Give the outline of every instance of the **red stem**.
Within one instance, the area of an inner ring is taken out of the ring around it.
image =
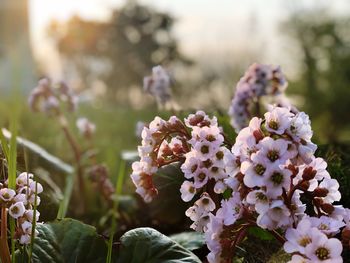
[[[7,214],[6,207],[2,207],[1,210],[1,223],[0,250],[0,254],[1,262],[4,263],[10,263],[11,261],[11,260],[8,243],[7,242]]]
[[[59,116],[59,121],[62,129],[68,142],[71,147],[74,154],[74,156],[76,164],[76,169],[77,173],[79,190],[83,197],[83,201],[81,203],[83,207],[83,210],[85,210],[85,190],[83,174],[83,168],[81,162],[81,151],[78,144],[69,130],[66,118],[61,114]]]

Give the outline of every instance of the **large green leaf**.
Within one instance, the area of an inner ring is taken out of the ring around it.
[[[70,165],[64,162],[55,156],[54,156],[38,145],[32,142],[21,137],[17,136],[16,140],[19,147],[19,152],[23,152],[23,148],[28,152],[29,162],[28,164],[39,162],[41,166],[50,171],[54,170],[55,171],[61,174],[71,174],[74,172],[74,168]],[[11,134],[7,129],[2,128],[1,130],[4,136],[7,140],[11,140]]]
[[[36,229],[39,231],[39,235],[35,238],[33,246],[33,252],[32,256],[33,262],[50,262],[54,263],[63,262],[67,263],[72,262],[80,262],[84,263],[93,262],[105,262],[107,253],[107,245],[104,239],[96,233],[96,229],[93,227],[82,223],[73,219],[65,219],[46,224],[39,224]]]
[[[118,262],[139,263],[188,263],[197,263],[202,262],[194,254],[166,236],[151,228],[138,228],[125,233],[121,238],[120,257]]]
[[[153,180],[155,185],[159,192],[159,193],[149,205],[148,203],[148,211],[151,217],[163,224],[178,224],[186,219],[185,212],[189,205],[181,199],[180,187],[184,180],[183,172],[180,169],[179,164],[172,164],[166,166],[162,168],[154,175]]]
[[[205,244],[205,240],[204,235],[203,233],[195,232],[181,232],[183,233],[176,234],[169,236],[170,238],[178,243],[187,249],[191,251],[198,249],[204,246]]]

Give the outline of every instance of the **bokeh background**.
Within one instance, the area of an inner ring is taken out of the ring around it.
[[[280,65],[289,82],[287,92],[296,106],[310,114],[315,135],[315,141],[320,144],[350,141],[350,2],[346,0],[301,0],[297,1],[257,0],[240,1],[236,0],[145,0],[133,1],[109,0],[0,0],[0,126],[8,126],[9,116],[14,103],[21,105],[20,124],[20,135],[43,146],[50,152],[66,160],[68,147],[64,142],[64,137],[55,121],[29,111],[26,102],[26,96],[41,77],[47,76],[55,80],[64,80],[79,94],[80,106],[76,115],[89,117],[97,126],[96,144],[99,149],[99,159],[107,163],[114,175],[117,169],[117,160],[122,150],[134,150],[138,142],[134,132],[137,120],[150,121],[156,115],[169,115],[164,111],[159,111],[154,99],[142,90],[142,78],[149,75],[153,66],[161,64],[170,71],[174,80],[173,95],[178,107],[185,110],[198,109],[227,111],[237,82],[248,66],[254,62]],[[16,101],[10,98],[16,89]]]

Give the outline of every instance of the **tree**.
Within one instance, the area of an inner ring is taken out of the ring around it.
[[[318,10],[311,12],[302,12],[295,15],[285,24],[283,28],[288,28],[287,32],[292,37],[291,42],[296,44],[301,51],[302,59],[300,62],[301,74],[297,84],[301,87],[300,92],[305,98],[305,103],[304,108],[310,115],[318,129],[325,139],[331,142],[335,142],[341,140],[341,136],[347,135],[348,138],[350,118],[349,112],[350,84],[350,39],[348,38],[347,31],[350,25],[350,18],[344,18],[335,19]]]
[[[125,99],[126,92],[131,85],[142,83],[142,78],[149,73],[151,69],[154,65],[161,64],[166,65],[177,62],[184,63],[190,62],[179,52],[177,42],[173,35],[172,30],[174,19],[169,14],[157,11],[132,1],[119,10],[115,10],[109,21],[105,22],[87,21],[77,17],[73,17],[65,26],[63,32],[59,30],[59,26],[52,24],[50,28],[51,35],[56,39],[57,46],[66,64],[74,67],[80,78],[84,79],[88,88],[89,84],[89,76],[100,78],[104,81],[108,88],[108,98],[114,98]]]

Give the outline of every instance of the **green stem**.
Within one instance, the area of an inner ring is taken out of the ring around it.
[[[114,201],[113,210],[116,214],[119,206],[119,201],[118,197],[120,196],[122,192],[122,188],[124,180],[125,172],[126,165],[124,160],[121,159],[119,167],[118,177],[116,181],[116,185],[115,187],[116,189],[114,199]],[[112,218],[112,223],[109,240],[108,245],[108,252],[106,260],[106,263],[111,263],[112,257],[112,247],[113,243],[114,235],[117,225],[117,218]]]

